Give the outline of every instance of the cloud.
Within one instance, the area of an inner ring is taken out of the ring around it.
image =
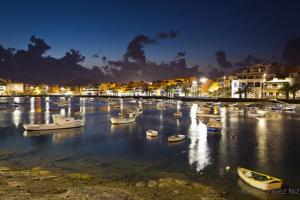
[[[181,58],[186,56],[186,52],[178,52],[176,56],[175,57],[176,59]]]
[[[93,58],[97,58],[101,57],[97,54],[92,55]]]
[[[155,40],[154,40],[149,37],[142,34],[137,36],[128,44],[127,48],[127,52],[124,54],[124,58],[127,62],[130,59],[144,63],[146,59],[144,49],[143,51],[144,46],[150,44],[154,44],[155,42]]]
[[[221,68],[227,69],[232,67],[233,65],[228,61],[226,57],[226,53],[222,50],[218,50],[220,51],[215,52],[215,56],[218,63]]]
[[[128,45],[127,50],[121,60],[107,60],[106,56],[101,56],[103,66],[95,66],[91,69],[84,67],[81,63],[85,61],[85,56],[82,55],[79,50],[71,49],[61,58],[55,58],[50,56],[42,57],[51,47],[43,39],[32,36],[27,50],[17,50],[16,53],[13,49],[0,46],[0,74],[5,78],[31,83],[65,84],[68,85],[79,85],[96,82],[114,81],[119,82],[125,82],[133,80],[145,80],[150,81],[160,79],[171,78],[175,77],[197,75],[199,72],[199,66],[188,67],[184,58],[184,52],[177,53],[179,57],[175,60],[165,63],[158,64],[147,60],[143,49],[146,45],[153,44],[157,44],[155,39],[142,34],[135,37]],[[170,38],[174,38],[174,33],[164,34],[161,33],[157,34],[161,39]]]
[[[262,63],[266,62],[265,61],[265,59],[260,58],[256,57],[251,54],[249,54],[249,55],[245,57],[245,59],[241,61],[236,63],[235,65],[238,67],[243,67],[257,64]]]
[[[297,38],[291,39],[286,43],[286,44],[282,53],[282,57],[283,57],[285,63],[290,66],[296,66],[300,65],[300,37]]]
[[[159,39],[172,39],[176,37],[177,36],[177,32],[173,31],[169,31],[171,32],[158,32],[155,37],[155,39],[161,40]]]

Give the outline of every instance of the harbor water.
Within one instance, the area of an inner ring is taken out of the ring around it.
[[[205,120],[196,118],[197,102],[186,104],[167,103],[166,109],[157,109],[156,102],[146,104],[119,99],[114,100],[116,105],[122,105],[118,108],[102,99],[73,97],[67,99],[67,105],[63,106],[57,105],[58,97],[12,97],[10,98],[1,98],[0,111],[0,164],[15,167],[29,167],[40,166],[63,171],[77,171],[89,173],[107,179],[113,179],[121,177],[126,181],[134,183],[138,181],[151,179],[166,176],[183,177],[197,182],[206,184],[226,194],[228,198],[261,199],[282,199],[282,197],[299,198],[300,193],[299,189],[297,194],[284,195],[260,193],[244,183],[237,175],[236,168],[240,166],[274,176],[284,180],[285,187],[295,189],[295,194],[300,185],[299,179],[300,165],[300,119],[299,106],[294,113],[281,113],[282,117],[279,119],[271,120],[252,118],[241,112],[231,112],[225,107],[220,107],[221,120],[223,127],[221,134],[210,135],[206,130]],[[27,123],[52,123],[52,114],[62,114],[67,116],[83,118],[86,126],[80,128],[33,132],[26,132],[21,125]],[[143,104],[143,112],[134,123],[115,125],[110,124],[110,118],[118,115],[120,109],[135,108],[139,105]],[[181,134],[187,135],[185,140],[174,144],[168,143],[168,135]],[[160,134],[155,138],[146,137],[146,131],[150,129],[157,130]],[[173,113],[179,109],[182,113],[182,117],[174,117]]]

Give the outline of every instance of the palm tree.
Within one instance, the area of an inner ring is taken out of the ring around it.
[[[239,97],[241,100],[242,96],[242,95],[244,92],[243,88],[238,88],[238,89],[235,93],[235,94],[239,94]]]
[[[153,90],[147,85],[148,86],[146,86],[142,88],[143,92],[147,93],[145,94],[149,96],[150,96]]]
[[[298,91],[299,89],[300,91],[300,86],[298,84],[294,84],[290,86],[290,92],[292,92],[293,98],[293,100],[295,100],[296,94]]]
[[[190,92],[190,91],[189,87],[185,86],[183,86],[182,90],[185,96],[188,96]]]
[[[289,93],[291,89],[290,84],[291,83],[284,83],[283,86],[278,90],[281,91],[283,93],[285,93],[286,97],[286,99],[289,99]]]
[[[173,91],[173,87],[171,86],[166,86],[165,89],[166,94],[167,92],[167,96],[171,96],[171,95]]]
[[[247,84],[243,86],[244,98],[248,98],[247,97],[248,94],[253,92],[253,89]]]

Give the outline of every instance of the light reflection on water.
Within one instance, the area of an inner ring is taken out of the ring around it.
[[[195,104],[191,107],[190,111],[191,123],[189,129],[189,135],[190,141],[188,157],[189,163],[191,166],[195,166],[196,171],[199,172],[204,169],[204,168],[210,164],[209,150],[207,146],[207,132],[206,125],[201,122],[200,121],[197,125],[196,111],[197,113],[197,105]]]
[[[18,108],[14,110],[12,114],[12,120],[16,128],[17,127],[18,127],[21,121],[21,114],[22,114],[20,110]]]

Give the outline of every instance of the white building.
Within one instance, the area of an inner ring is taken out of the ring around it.
[[[247,97],[250,98],[262,98],[263,96],[263,83],[265,82],[266,78],[266,68],[270,66],[271,65],[258,64],[257,65],[246,67],[241,69],[235,73],[231,82],[231,89],[232,87],[231,93],[231,97],[235,98],[239,98],[239,94],[235,94],[238,89],[246,85],[250,86],[252,88],[253,92],[248,94]]]
[[[5,80],[1,79],[0,80],[0,95],[7,95],[7,88],[6,84],[7,84]]]
[[[24,92],[24,84],[22,83],[7,83],[6,89],[7,87],[7,93],[11,95],[12,94],[23,94]]]

